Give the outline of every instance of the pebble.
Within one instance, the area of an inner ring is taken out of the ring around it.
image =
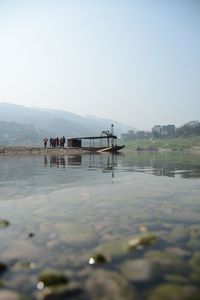
[[[47,269],[43,271],[42,271],[39,276],[39,280],[38,285],[39,283],[43,283],[44,286],[51,286],[61,284],[67,283],[69,281],[63,273],[56,270]],[[41,288],[41,284],[39,285]]]

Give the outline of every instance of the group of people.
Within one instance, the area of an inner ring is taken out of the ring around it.
[[[60,147],[64,147],[65,145],[66,140],[64,136],[60,138],[58,137],[54,138],[50,137],[49,142],[49,146],[52,148]],[[44,148],[46,148],[48,143],[48,138],[45,137],[43,140],[44,146]]]

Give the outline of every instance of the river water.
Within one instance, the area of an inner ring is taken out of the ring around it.
[[[0,264],[6,265],[6,269],[0,267],[0,300],[2,292],[13,291],[24,295],[29,299],[144,299],[152,300],[161,299],[199,299],[200,271],[200,155],[173,152],[169,153],[143,153],[125,152],[121,155],[101,154],[87,154],[75,156],[0,156]],[[61,272],[69,282],[65,284],[55,284],[49,290],[41,280],[41,274],[45,272]]]

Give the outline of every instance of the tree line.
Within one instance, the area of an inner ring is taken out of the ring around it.
[[[186,123],[180,127],[176,129],[176,135],[177,137],[181,136],[184,137],[188,137],[198,135],[200,135],[200,122],[195,120],[196,121],[190,121]]]

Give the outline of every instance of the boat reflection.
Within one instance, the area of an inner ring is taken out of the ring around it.
[[[108,173],[111,172],[112,174],[112,178],[114,178],[114,167],[118,166],[117,165],[116,159],[116,155],[112,154],[111,156],[108,156],[107,161],[107,165],[108,166],[104,167],[103,171],[104,173]]]
[[[65,168],[66,166],[73,167],[80,166],[87,167],[89,170],[102,169],[102,172],[107,173],[112,173],[112,177],[114,177],[114,169],[117,165],[117,155],[111,153],[103,155],[98,155],[90,153],[91,154],[85,155],[68,155],[70,156],[65,155],[59,156],[61,155],[44,155],[44,166],[47,167],[47,166],[59,168]]]
[[[114,177],[114,171],[117,166],[117,159],[119,156],[119,154],[109,153],[111,154],[105,153],[107,154],[100,155],[90,154],[90,157],[89,164],[88,168],[93,169],[98,169],[98,168],[102,169],[102,172],[105,173],[112,173],[112,177]]]

